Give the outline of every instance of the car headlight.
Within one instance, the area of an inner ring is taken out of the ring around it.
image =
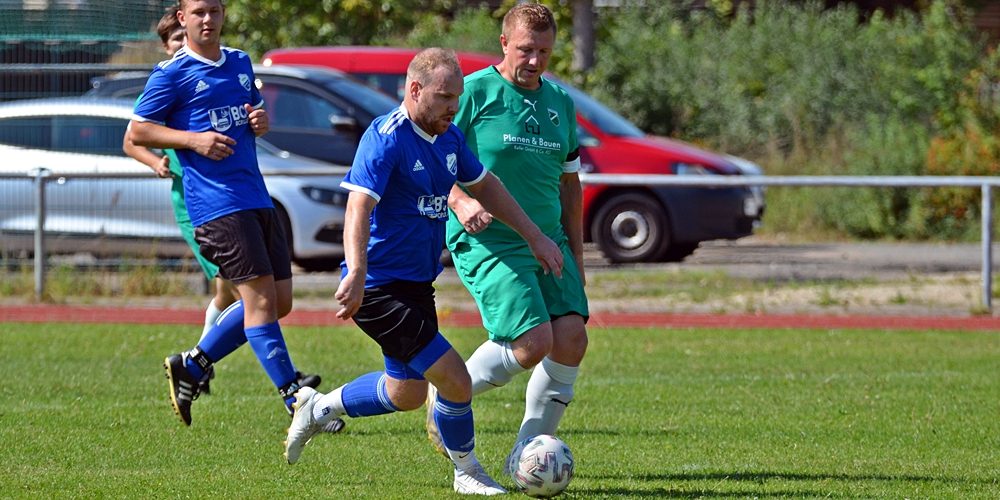
[[[300,189],[308,198],[318,203],[342,207],[346,206],[347,197],[347,193],[338,190],[309,186],[305,186]]]

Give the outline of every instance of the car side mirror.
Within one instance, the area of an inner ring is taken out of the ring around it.
[[[334,131],[345,133],[353,133],[357,131],[358,127],[358,122],[353,117],[337,115],[331,115],[329,119],[331,127]]]

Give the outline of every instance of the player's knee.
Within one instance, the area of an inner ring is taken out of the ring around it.
[[[421,407],[426,399],[426,389],[422,391],[409,389],[411,390],[402,391],[392,395],[391,399],[394,405],[401,411],[410,411],[415,410]]]
[[[292,301],[290,297],[285,301],[279,300],[277,304],[277,314],[279,319],[285,317],[291,312],[292,308]]]
[[[580,317],[575,317],[564,320],[560,319],[553,323],[553,343],[552,352],[556,357],[569,363],[575,365],[584,357],[589,343],[589,339],[585,325]]]
[[[470,401],[472,397],[472,384],[470,375],[463,367],[459,370],[456,370],[449,374],[444,383],[435,384],[441,397],[448,401],[457,402],[461,402]]]
[[[589,342],[588,336],[584,328],[561,337],[558,336],[552,351],[561,353],[565,357],[582,360],[586,352]]]
[[[550,324],[546,323],[530,330],[517,339],[511,344],[518,362],[524,368],[529,369],[541,362],[549,353],[553,347],[553,336]]]

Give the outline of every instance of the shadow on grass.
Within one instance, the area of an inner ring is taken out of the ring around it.
[[[991,480],[979,479],[962,479],[953,477],[903,474],[899,475],[877,474],[849,474],[839,473],[823,474],[784,472],[712,472],[714,473],[639,474],[635,475],[617,474],[607,474],[592,476],[583,473],[579,477],[590,477],[598,480],[655,482],[700,481],[717,481],[750,482],[763,484],[769,481],[816,481],[861,482],[874,481],[897,482],[933,482],[979,484],[993,484]],[[707,489],[693,485],[689,488],[648,488],[644,489],[630,488],[574,488],[572,493],[587,496],[616,496],[623,495],[635,498],[678,498],[729,497],[751,493],[726,489]],[[753,497],[823,497],[846,498],[854,495],[836,493],[826,489],[822,490],[808,489],[783,489],[770,491],[759,491],[751,492]]]
[[[784,490],[765,492],[756,492],[750,493],[746,492],[724,491],[693,490],[685,491],[665,488],[659,489],[605,488],[575,488],[571,486],[569,491],[574,495],[586,498],[595,497],[660,498],[706,498],[719,497],[724,498],[747,497],[759,498],[763,497],[794,498],[812,497],[835,498],[847,498],[850,496],[833,494],[827,491],[805,490]]]

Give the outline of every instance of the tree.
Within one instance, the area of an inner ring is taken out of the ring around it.
[[[594,56],[595,50],[595,21],[593,0],[573,0],[573,34],[572,38],[573,54],[572,70],[576,72],[586,72],[593,68],[595,60]]]

